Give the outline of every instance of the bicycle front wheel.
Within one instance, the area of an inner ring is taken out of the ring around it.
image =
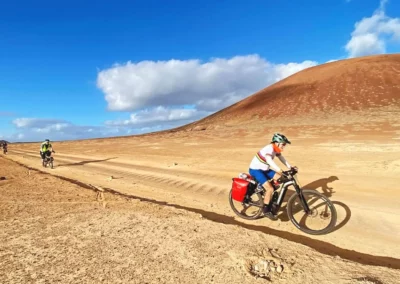
[[[300,230],[308,234],[315,235],[320,235],[328,233],[333,230],[337,220],[337,212],[332,202],[325,196],[319,192],[314,190],[302,190],[302,195],[304,196],[304,200],[309,205],[310,213],[306,213],[301,202],[299,194],[295,194],[290,197],[287,204],[287,214],[292,223]]]

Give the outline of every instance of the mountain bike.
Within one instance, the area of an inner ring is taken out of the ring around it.
[[[295,190],[294,194],[290,196],[287,202],[287,214],[292,223],[300,230],[308,234],[316,235],[320,235],[328,233],[333,230],[337,220],[337,212],[332,202],[326,196],[315,190],[303,189],[300,185],[297,175],[298,171],[295,167],[290,170],[284,171],[282,176],[276,181],[270,182],[274,188],[271,210],[275,214],[279,211],[289,187],[293,186]],[[263,212],[264,202],[264,198],[266,190],[255,178],[250,175],[242,172],[238,177],[232,179],[232,188],[229,194],[229,202],[231,207],[235,214],[242,218],[250,220],[258,219]],[[318,225],[318,229],[310,228],[311,225]],[[327,223],[322,226],[321,223]],[[236,205],[241,208],[238,209]]]
[[[51,169],[55,168],[54,167],[53,163],[54,159],[52,156],[52,153],[56,153],[54,151],[50,152],[49,150],[47,153],[46,151],[45,157],[42,163],[42,166],[45,167],[50,166]]]

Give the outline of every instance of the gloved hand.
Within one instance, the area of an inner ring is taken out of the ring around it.
[[[289,171],[282,171],[282,176],[289,180],[293,179],[292,178],[292,177]]]

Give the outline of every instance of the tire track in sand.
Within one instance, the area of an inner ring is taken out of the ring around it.
[[[205,173],[197,175],[193,173],[180,170],[173,170],[169,172],[159,168],[137,165],[133,165],[120,162],[105,160],[92,160],[97,162],[91,162],[86,158],[87,163],[79,165],[82,160],[75,157],[57,155],[56,162],[62,162],[62,164],[55,167],[68,167],[68,163],[76,163],[75,167],[84,167],[86,172],[88,170],[95,173],[111,176],[122,176],[124,179],[128,178],[136,182],[140,181],[150,186],[160,189],[167,189],[177,193],[187,192],[192,194],[221,196],[229,193],[230,180],[227,180],[227,186],[216,186],[216,176],[209,176]],[[37,159],[40,161],[37,153],[33,151],[27,151],[13,150],[11,153]],[[218,183],[221,184],[220,178]]]

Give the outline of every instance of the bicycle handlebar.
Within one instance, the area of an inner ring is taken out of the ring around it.
[[[291,168],[290,170],[285,171],[284,170],[282,175],[278,180],[279,183],[284,183],[284,182],[293,180],[293,175],[297,174],[298,172],[299,171],[295,168]]]

